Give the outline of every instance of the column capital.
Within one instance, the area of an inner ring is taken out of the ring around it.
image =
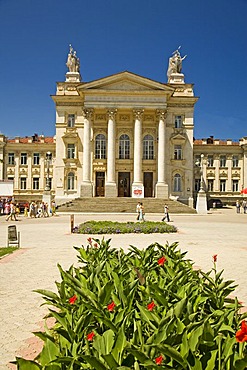
[[[167,116],[167,110],[156,110],[156,114],[159,120],[165,121],[165,120]]]
[[[90,108],[86,108],[84,107],[83,106],[82,111],[84,118],[91,119],[93,115],[94,109]]]
[[[113,108],[111,108],[107,110],[108,118],[109,119],[115,120],[116,112],[117,114],[117,109]]]
[[[144,109],[134,109],[133,112],[135,119],[141,120],[144,112]]]

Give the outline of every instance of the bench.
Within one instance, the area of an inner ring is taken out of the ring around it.
[[[7,246],[17,246],[19,249],[20,245],[20,233],[19,231],[18,233],[15,225],[11,225],[9,226],[8,227],[8,237]]]

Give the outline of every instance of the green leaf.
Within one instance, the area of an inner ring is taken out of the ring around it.
[[[207,363],[207,368],[206,366],[205,370],[215,370],[216,368],[216,364],[215,364],[218,351],[219,350],[215,350],[211,352],[211,356]]]
[[[30,360],[26,360],[18,357],[16,357],[16,361],[11,363],[15,363],[17,364],[17,368],[23,370],[38,370],[42,369],[42,366],[35,362]]]
[[[160,352],[162,354],[164,354],[168,356],[181,365],[185,368],[186,368],[186,364],[184,360],[180,354],[176,349],[171,346],[167,344],[161,344],[163,345],[158,345],[157,348]]]
[[[202,336],[204,329],[204,324],[202,324],[194,330],[192,331],[188,334],[189,342],[189,346],[192,352],[194,352],[198,347],[200,343],[199,341],[201,336]]]
[[[105,366],[101,361],[93,356],[86,355],[82,355],[84,356],[81,356],[85,361],[93,367],[93,369],[98,370],[108,370],[107,366],[106,368]]]
[[[148,310],[142,306],[137,302],[136,303],[138,308],[139,308],[142,319],[146,322],[155,330],[156,328],[156,326],[152,323],[153,319],[153,315]]]
[[[174,309],[174,313],[177,318],[181,317],[182,313],[186,303],[187,299],[186,297],[184,298],[175,305]]]
[[[103,337],[105,344],[105,353],[103,354],[107,354],[106,355],[110,353],[112,349],[114,342],[114,336],[115,336],[113,331],[112,330],[108,330],[104,332],[102,337]]]
[[[112,354],[117,362],[119,363],[121,358],[122,358],[122,354],[125,348],[127,343],[125,334],[123,326],[122,326],[119,331],[115,343],[114,347],[112,351]]]
[[[39,356],[39,360],[42,366],[44,366],[48,364],[50,362],[56,359],[57,355],[59,355],[59,349],[54,342],[48,339],[47,339],[41,352]]]
[[[99,300],[100,302],[103,306],[107,304],[110,300],[111,294],[113,287],[113,283],[109,281],[104,286],[100,291],[99,294]]]
[[[117,362],[115,360],[112,354],[108,354],[106,355],[102,355],[102,356],[109,366],[111,370],[113,370],[118,369],[118,365],[119,366]]]
[[[60,300],[59,299],[59,296],[53,292],[51,291],[39,289],[33,291],[37,293],[38,293],[44,296],[45,297],[46,297],[50,298],[56,301]]]

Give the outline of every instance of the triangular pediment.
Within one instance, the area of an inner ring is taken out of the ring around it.
[[[171,138],[172,143],[176,143],[178,144],[182,143],[181,144],[186,141],[186,135],[184,134],[179,133],[175,133]]]
[[[132,91],[149,92],[156,91],[165,92],[171,95],[174,91],[174,89],[167,85],[135,74],[127,71],[116,74],[107,77],[82,84],[82,85],[78,86],[78,90],[86,92],[92,90],[105,91],[134,92]]]

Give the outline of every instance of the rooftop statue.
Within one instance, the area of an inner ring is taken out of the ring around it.
[[[69,72],[76,72],[80,73],[80,61],[78,57],[76,55],[76,51],[74,51],[72,46],[70,43],[70,51],[69,51],[67,60],[66,64],[67,68],[68,66]]]
[[[187,56],[181,57],[179,50],[181,47],[180,45],[177,50],[176,50],[172,53],[172,57],[169,58],[169,63],[167,72],[168,80],[172,73],[173,74],[180,74],[182,70],[182,62]]]

